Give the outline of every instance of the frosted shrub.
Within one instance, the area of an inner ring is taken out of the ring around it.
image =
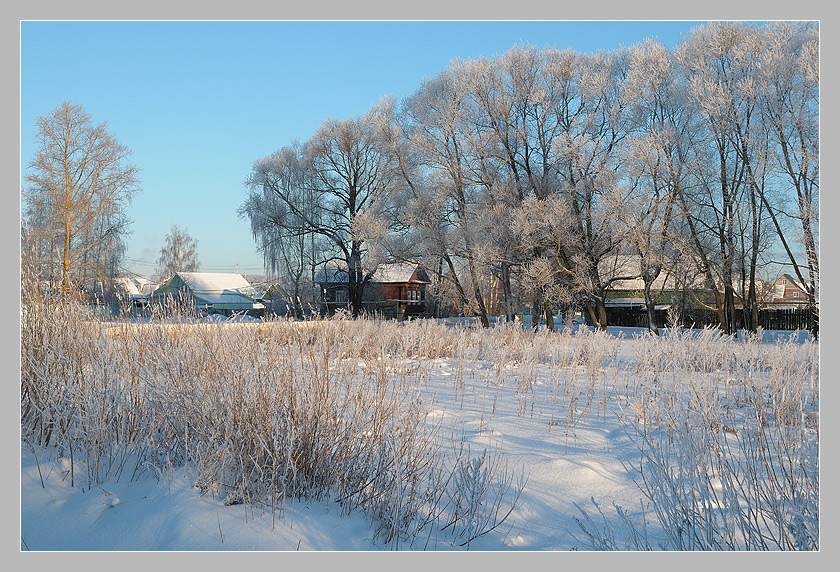
[[[443,517],[446,522],[442,529],[452,528],[460,546],[469,546],[474,540],[495,529],[504,522],[517,505],[520,494],[525,485],[524,476],[515,484],[513,475],[501,463],[501,457],[490,455],[485,449],[480,456],[470,456],[469,452],[459,458],[449,484],[446,488],[447,501]],[[506,499],[509,494],[512,498]]]

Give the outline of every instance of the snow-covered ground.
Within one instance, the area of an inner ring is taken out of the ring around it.
[[[498,551],[591,550],[591,546],[577,521],[582,507],[595,517],[593,498],[607,515],[614,515],[613,502],[625,509],[637,523],[645,511],[651,537],[662,533],[638,485],[639,475],[631,468],[639,462],[639,452],[623,420],[634,397],[632,371],[640,350],[651,347],[639,341],[642,330],[611,327],[612,343],[600,342],[586,350],[585,328],[558,338],[558,348],[577,343],[585,351],[605,352],[596,371],[582,360],[579,365],[530,359],[518,350],[505,356],[478,353],[460,361],[451,357],[411,358],[395,366],[415,373],[428,424],[439,426],[439,435],[454,435],[475,452],[486,451],[501,458],[510,475],[526,478],[518,505],[501,525],[469,543],[469,550]],[[348,514],[332,501],[287,501],[284,516],[263,506],[240,504],[226,506],[221,498],[200,492],[188,467],[174,467],[169,473],[132,480],[128,473],[88,487],[86,482],[70,474],[70,460],[53,458],[48,449],[40,460],[28,446],[21,446],[21,551],[175,551],[376,551],[395,548],[372,538],[370,518],[358,512]],[[465,550],[449,535],[431,530],[400,550]],[[802,332],[764,332],[760,345],[773,346],[785,339],[804,345],[809,337]],[[370,367],[363,359],[355,358],[357,368]]]

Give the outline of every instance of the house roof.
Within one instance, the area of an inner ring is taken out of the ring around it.
[[[415,276],[418,269],[418,265],[407,263],[394,263],[390,264],[379,264],[376,268],[371,278],[370,282],[375,283],[404,283],[408,282],[425,283],[429,283],[424,273],[422,276]],[[317,273],[315,279],[315,283],[343,283],[347,281],[348,274],[346,268],[346,264],[339,261],[326,264],[326,268],[321,268]]]
[[[377,268],[372,278],[373,281],[381,283],[395,283],[410,282],[417,271],[418,267],[417,265],[406,263],[396,263],[392,264],[380,264]],[[427,282],[429,281],[415,276],[414,282]]]
[[[123,288],[128,295],[135,296],[141,296],[138,286],[130,277],[118,277],[115,281],[117,285]]]
[[[636,255],[619,254],[605,257],[599,261],[598,265],[601,276],[635,276],[640,274],[640,258]],[[612,283],[609,289],[623,291],[640,291],[644,289],[644,282],[642,278],[638,277],[625,280],[619,280]],[[654,281],[652,285],[653,290],[672,289],[676,287],[676,281],[672,274],[664,267],[659,275]],[[703,288],[702,277],[695,277],[691,280],[690,287],[697,288]]]
[[[116,278],[116,284],[122,288],[130,297],[142,299],[154,291],[157,285],[150,280],[141,276],[133,275],[131,276],[124,276]]]
[[[645,298],[617,298],[611,299],[609,298],[604,300],[605,307],[610,308],[620,307],[635,308],[644,308],[646,304]],[[666,310],[670,308],[672,304],[655,304],[655,310]]]
[[[221,308],[255,308],[253,297],[259,293],[242,275],[235,273],[212,273],[190,272],[179,272],[154,291],[155,296],[174,293],[186,287],[199,303],[208,304]]]
[[[789,283],[805,293],[805,289],[801,282],[794,277],[786,273],[780,276],[779,280],[783,278],[787,279]]]

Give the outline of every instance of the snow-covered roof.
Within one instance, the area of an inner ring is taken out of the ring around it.
[[[626,307],[631,308],[638,307],[645,308],[645,298],[607,298],[604,301],[606,308],[621,307]],[[671,304],[655,304],[655,310],[666,310],[670,308]]]
[[[391,264],[379,264],[376,268],[372,276],[370,281],[374,283],[402,283],[409,282],[417,269],[416,265],[408,263],[393,263]],[[315,283],[341,283],[347,281],[347,273],[346,264],[337,261],[326,264],[326,268],[323,267],[316,273]],[[425,280],[419,280],[415,279],[415,282],[428,282]]]
[[[186,284],[196,293],[213,293],[227,291],[236,291],[241,293],[252,294],[257,292],[246,279],[241,274],[235,273],[184,272],[177,273]]]
[[[131,298],[144,299],[156,289],[157,285],[147,278],[140,276],[134,275],[132,276],[124,276],[116,278],[116,285],[124,290]]]
[[[380,264],[376,270],[372,277],[372,281],[380,283],[394,283],[409,282],[417,269],[417,265],[406,263],[395,263],[393,264]],[[423,282],[423,280],[414,280],[417,282]]]
[[[118,277],[115,281],[117,285],[123,289],[128,295],[133,296],[140,296],[141,294],[137,285],[130,277]]]
[[[199,303],[211,304],[215,307],[236,307],[254,305],[253,298],[258,292],[241,274],[233,273],[178,272],[174,276],[155,291],[155,295],[169,294],[180,288],[181,284],[186,286]]]
[[[620,254],[612,256],[608,256],[600,260],[598,265],[600,274],[602,278],[613,276],[635,276],[641,273],[641,265],[639,256],[635,255]],[[671,289],[676,288],[676,280],[667,268],[663,267],[659,275],[652,284],[652,290]],[[640,291],[644,289],[644,282],[641,277],[615,281],[610,286],[611,290],[634,291]],[[687,277],[689,281],[689,287],[700,289],[704,288],[703,277],[699,276]]]

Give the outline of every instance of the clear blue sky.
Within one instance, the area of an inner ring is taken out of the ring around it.
[[[96,122],[105,121],[118,140],[133,150],[132,161],[141,169],[141,189],[128,213],[134,222],[128,244],[127,269],[149,276],[172,223],[185,227],[197,241],[201,270],[263,273],[263,258],[258,254],[247,223],[235,214],[245,195],[244,183],[253,162],[296,139],[305,141],[327,117],[345,118],[363,113],[385,95],[406,96],[454,60],[496,55],[523,41],[538,46],[570,47],[581,52],[629,46],[651,36],[672,47],[698,22],[405,22],[154,22],[74,22],[25,21],[21,23],[21,182],[34,149],[35,121],[66,99],[83,106]]]

